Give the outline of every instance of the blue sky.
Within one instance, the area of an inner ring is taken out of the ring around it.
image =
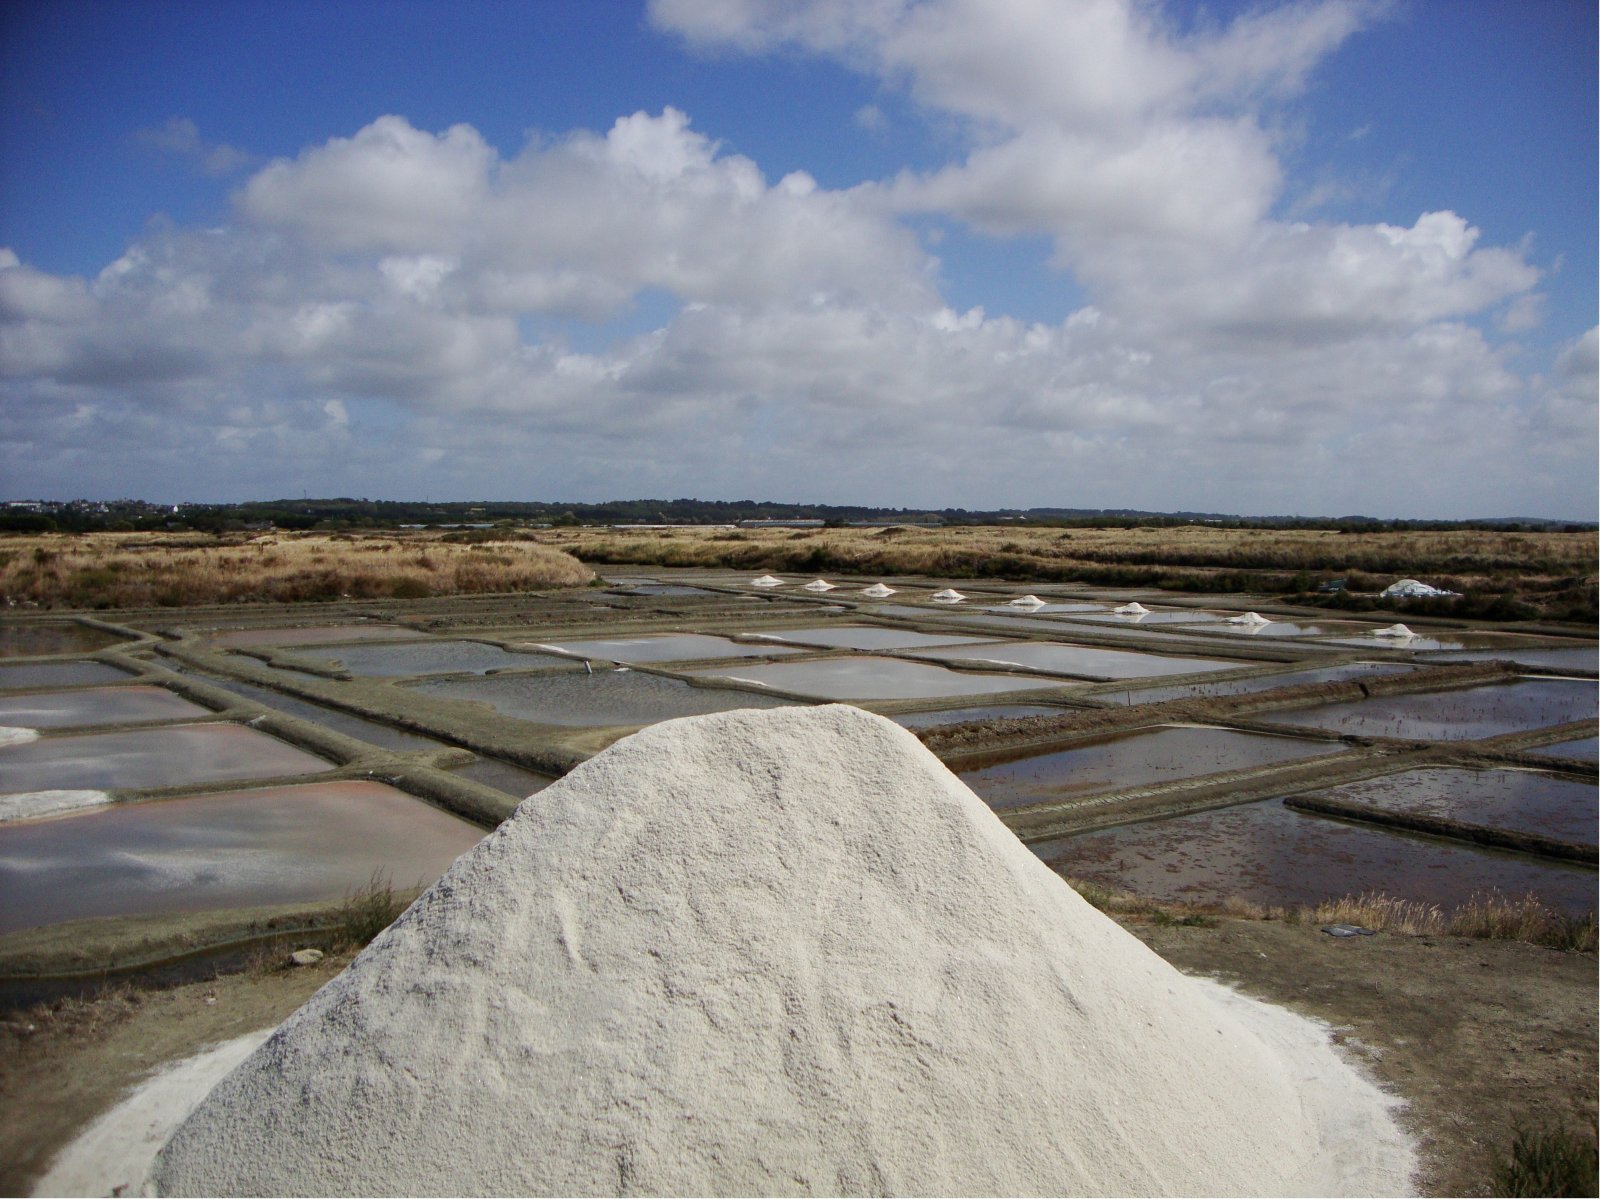
[[[1003,0],[477,4],[19,1],[0,10],[0,461],[2,495],[229,501],[300,493],[554,500],[677,495],[921,506],[1048,505],[1431,517],[1519,514],[1595,519],[1596,16],[1578,0],[1179,5]]]

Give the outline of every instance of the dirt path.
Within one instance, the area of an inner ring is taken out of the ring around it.
[[[1311,926],[1223,919],[1211,927],[1157,925],[1130,919],[1126,926],[1181,969],[1236,984],[1244,991],[1327,1021],[1381,1082],[1409,1101],[1408,1119],[1421,1138],[1423,1195],[1485,1195],[1493,1152],[1507,1145],[1514,1121],[1564,1121],[1593,1129],[1596,1117],[1596,958],[1513,943],[1389,935],[1336,940]],[[343,965],[341,960],[306,969],[237,975],[160,991],[126,992],[0,1025],[0,1194],[26,1194],[59,1148],[149,1071],[209,1044],[282,1020]]]

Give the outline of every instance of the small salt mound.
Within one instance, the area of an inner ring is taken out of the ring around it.
[[[0,823],[58,815],[74,811],[104,806],[113,803],[112,797],[107,792],[98,790],[47,790],[5,795],[0,795]]]
[[[1403,623],[1398,623],[1375,631],[1372,636],[1390,638],[1411,638],[1417,635]]]
[[[1113,613],[1120,615],[1147,615],[1150,610],[1136,601],[1114,608]]]
[[[1228,618],[1227,623],[1231,624],[1261,626],[1271,623],[1268,619],[1253,611],[1249,611],[1245,614]]]
[[[162,1150],[153,1175],[161,1193],[364,1194],[1273,1194],[1394,1193],[1406,1185],[1410,1159],[1384,1099],[1334,1056],[1323,1030],[1182,976],[1067,887],[913,736],[884,718],[840,705],[726,713],[657,724],[618,743],[524,803],[206,1098]]]
[[[834,590],[836,586],[823,580],[819,578],[810,583],[806,584],[803,589],[812,592],[824,592]]]
[[[935,593],[931,597],[932,601],[943,603],[959,603],[966,599],[965,595],[954,589],[945,589]]]
[[[1032,594],[1028,594],[1008,601],[1008,606],[1033,608],[1040,607],[1045,605],[1045,601]]]
[[[1399,580],[1380,593],[1380,598],[1436,598],[1457,596],[1461,593],[1435,587],[1417,580],[1408,578]]]
[[[877,583],[862,590],[861,595],[873,598],[885,598],[891,595],[895,594],[895,589],[890,588],[881,583]]]
[[[768,574],[752,580],[751,585],[756,587],[769,588],[782,586],[784,581]]]
[[[0,748],[27,743],[36,740],[41,736],[36,729],[10,726],[0,726]]]

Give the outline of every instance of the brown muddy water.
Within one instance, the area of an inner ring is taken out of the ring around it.
[[[228,722],[160,727],[133,731],[54,736],[0,749],[0,793],[21,793],[49,790],[136,790],[245,779],[260,779],[320,773],[332,768],[331,763],[256,730]]]
[[[1049,801],[1071,799],[1095,792],[1172,782],[1258,766],[1338,754],[1344,747],[1336,743],[1196,726],[1161,726],[1092,738],[1061,751],[1003,758],[992,763],[973,763],[958,772],[962,781],[996,810]]]
[[[787,707],[794,702],[737,689],[696,687],[679,680],[636,671],[604,669],[588,674],[582,670],[542,675],[503,675],[469,679],[435,679],[406,685],[422,693],[448,699],[485,703],[505,715],[534,723],[570,727],[602,727],[644,725],[676,717],[747,708]]]
[[[95,916],[163,914],[337,899],[366,883],[375,869],[384,871],[397,890],[432,882],[461,854],[481,840],[483,830],[382,783],[343,781],[229,792],[106,808],[88,814],[0,826],[0,933]]]
[[[720,636],[700,634],[645,634],[641,636],[540,642],[534,648],[546,647],[579,657],[627,663],[648,663],[741,657],[772,657],[803,653],[801,649],[768,643],[747,644]]]
[[[1532,770],[1497,769],[1429,768],[1365,780],[1310,794],[1368,807],[1384,812],[1415,813],[1470,825],[1543,835],[1576,845],[1595,845],[1597,821],[1600,817],[1595,783]]]
[[[931,664],[874,656],[773,663],[695,671],[688,673],[726,678],[780,689],[796,694],[827,700],[876,700],[936,698],[1030,690],[1073,685],[1060,680],[1011,675],[955,671]]]
[[[0,626],[0,657],[35,656],[91,652],[121,642],[121,638],[107,631],[78,624],[64,622],[53,624]]]
[[[529,652],[510,652],[498,646],[469,640],[431,639],[423,643],[380,645],[341,645],[313,652],[295,651],[292,657],[362,677],[408,677],[432,674],[465,673],[485,674],[496,670],[522,670],[564,665],[567,661],[558,655]]]
[[[1029,846],[1042,859],[1066,875],[1167,902],[1220,903],[1231,896],[1266,905],[1312,905],[1348,895],[1378,892],[1402,899],[1451,907],[1494,889],[1516,898],[1530,892],[1562,911],[1577,915],[1595,909],[1596,870],[1299,813],[1277,799],[1082,834]]]
[[[68,661],[43,663],[24,663],[0,665],[0,689],[34,689],[127,682],[131,677],[129,673],[107,664],[91,661]]]
[[[211,710],[159,686],[129,685],[123,686],[37,692],[0,696],[0,725],[38,729],[190,719],[211,714]]]
[[[1379,696],[1298,710],[1274,712],[1262,717],[1276,723],[1318,728],[1351,735],[1424,740],[1473,740],[1596,718],[1596,683],[1582,680],[1527,678],[1515,681],[1439,692]]]
[[[1241,669],[1249,664],[1242,661],[1171,656],[1050,642],[991,642],[974,646],[949,649],[933,648],[922,652],[921,656],[1028,668],[1084,677],[1108,680]]]

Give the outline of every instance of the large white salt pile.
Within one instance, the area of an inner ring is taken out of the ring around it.
[[[910,734],[889,721],[847,706],[729,712],[657,724],[619,743],[528,800],[204,1100],[163,1149],[153,1176],[162,1193],[737,1194],[1279,1194],[1394,1193],[1406,1186],[1410,1155],[1382,1097],[1335,1057],[1321,1028],[1182,976],[1070,890]]]

